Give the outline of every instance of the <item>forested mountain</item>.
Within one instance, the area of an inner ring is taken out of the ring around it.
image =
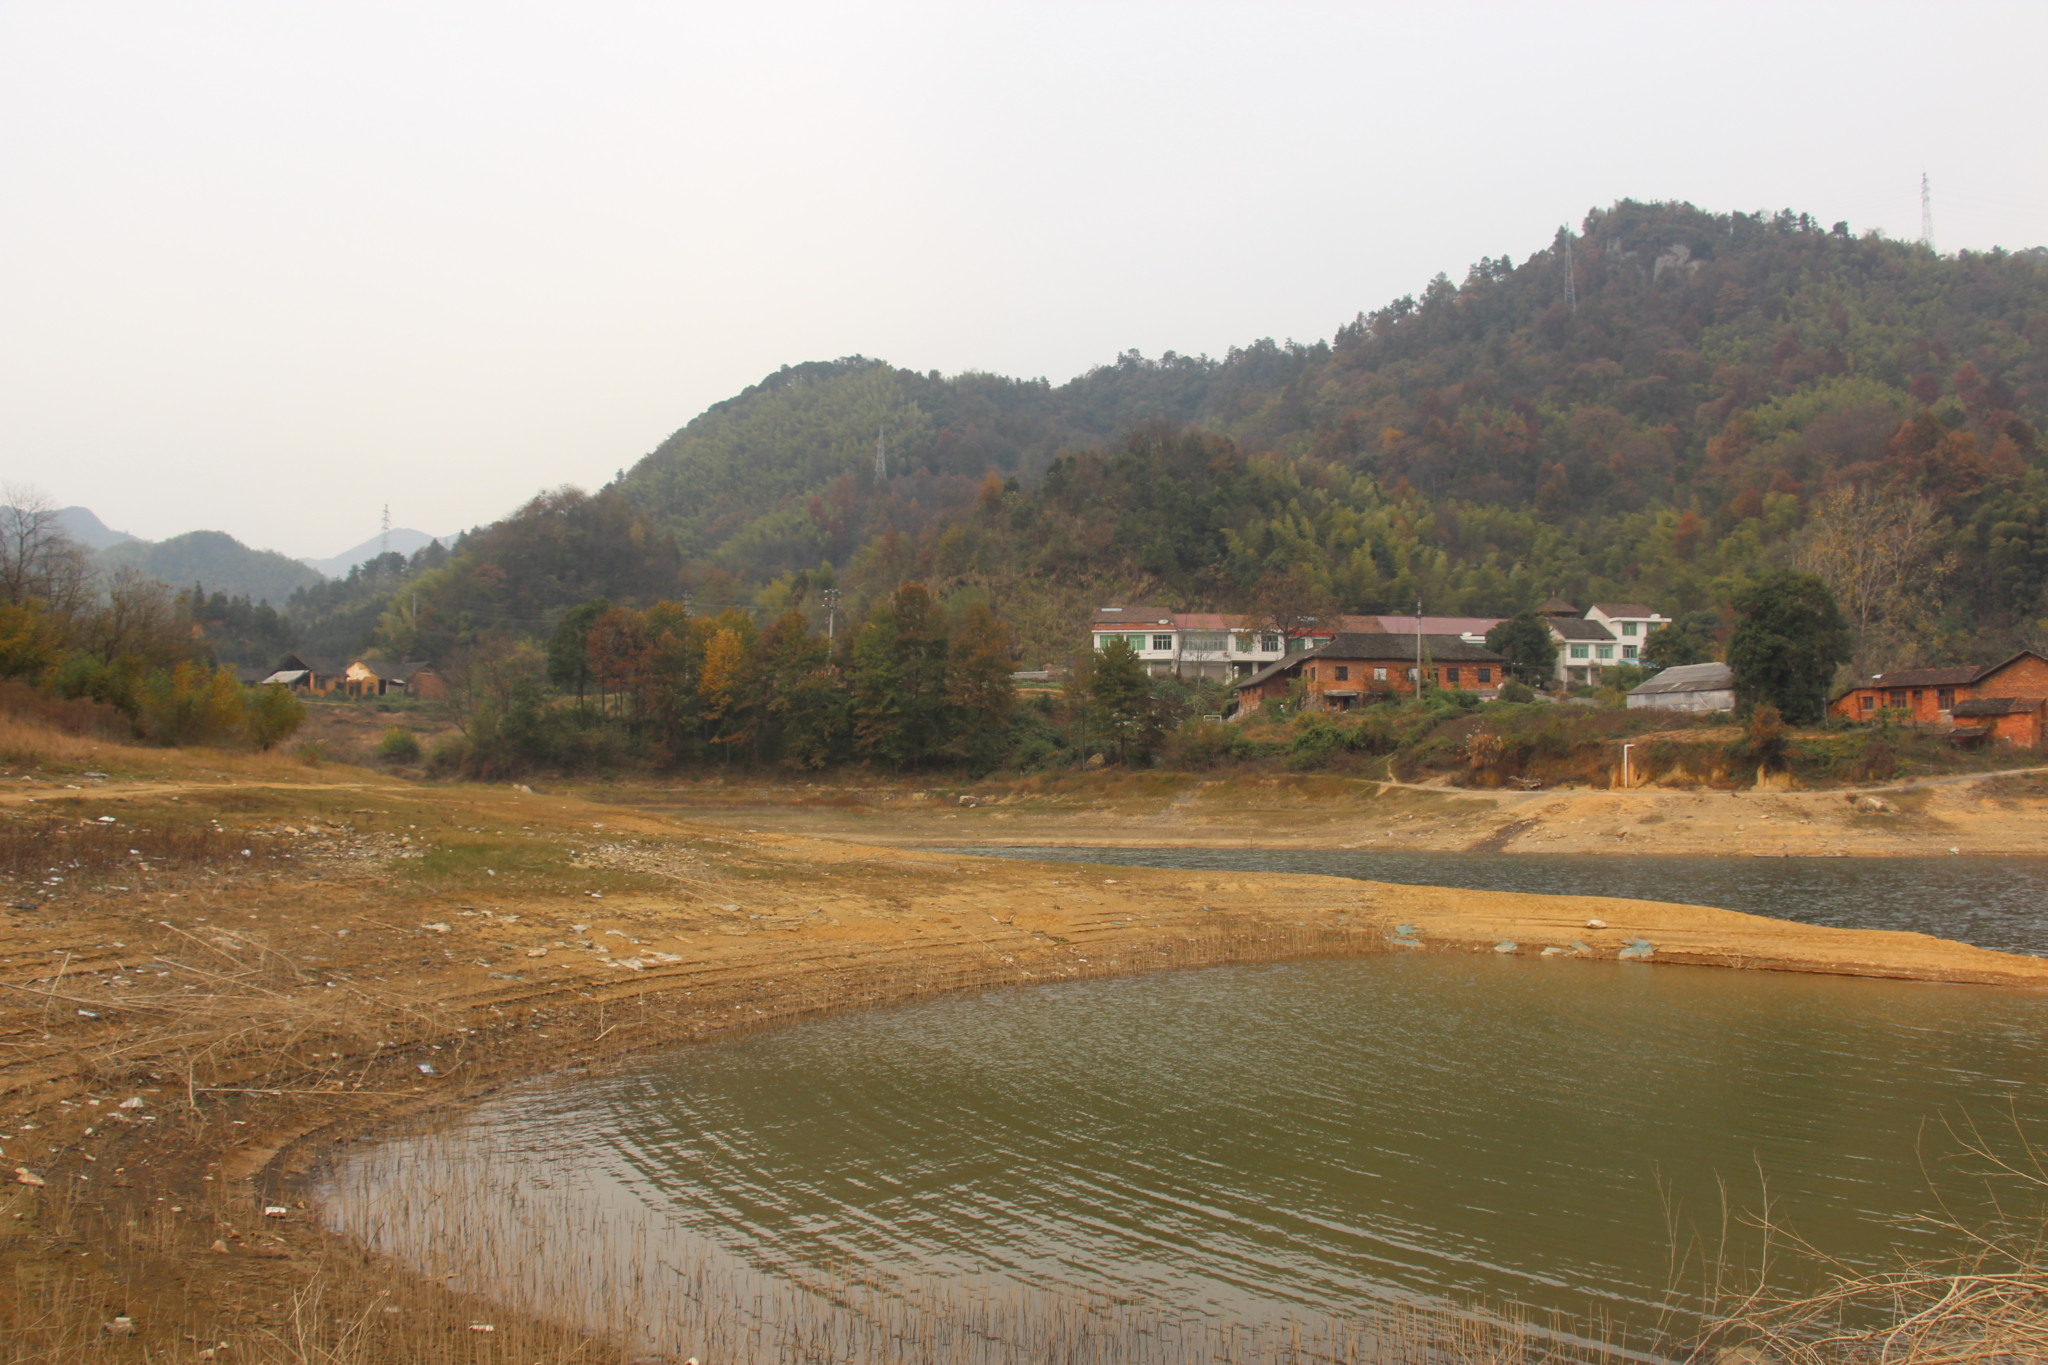
[[[1034,661],[1064,647],[1092,599],[1139,594],[1184,606],[1236,607],[1279,592],[1361,611],[1411,608],[1418,593],[1437,612],[1508,612],[1549,595],[1647,597],[1670,609],[1713,608],[1763,567],[1825,555],[1846,524],[1830,489],[1864,488],[1906,539],[1887,596],[1864,605],[1891,627],[1888,648],[1927,658],[2032,639],[2048,609],[2048,475],[2037,435],[2048,401],[2048,261],[2040,250],[1950,256],[1796,215],[1709,214],[1686,205],[1619,203],[1520,262],[1494,258],[1340,327],[1330,343],[1249,346],[1218,360],[1129,355],[1066,384],[915,373],[860,358],[788,368],[700,416],[598,495],[552,494],[464,545],[447,566],[409,583],[406,611],[387,613],[380,630],[395,651],[426,652],[500,629],[536,631],[584,597],[816,608],[828,562],[851,607],[914,576],[945,594],[993,596]],[[873,473],[877,429],[887,444],[888,476]]]
[[[158,542],[128,539],[98,551],[99,566],[108,571],[131,568],[176,588],[202,582],[208,589],[281,607],[295,590],[321,582],[318,571],[274,551],[251,549],[223,531],[194,531]]]

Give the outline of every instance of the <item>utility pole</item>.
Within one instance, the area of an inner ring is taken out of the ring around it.
[[[1930,180],[1928,174],[1923,171],[1921,187],[1921,244],[1931,251],[1935,249]]]
[[[1418,701],[1422,695],[1423,683],[1423,598],[1418,594],[1416,605],[1415,649],[1415,682],[1414,693]]]

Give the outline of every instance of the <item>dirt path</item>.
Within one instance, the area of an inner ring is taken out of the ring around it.
[[[1315,877],[1035,864],[894,849],[763,824],[762,814],[819,812],[901,839],[1005,809],[920,804],[870,813],[789,805],[678,813],[511,788],[417,786],[346,768],[289,777],[253,764],[205,782],[190,774],[36,794],[35,819],[113,820],[136,841],[166,812],[213,819],[253,852],[208,862],[127,856],[125,835],[104,865],[19,875],[0,910],[0,1149],[22,1176],[0,1203],[0,1331],[54,1360],[188,1359],[197,1342],[231,1342],[222,1359],[312,1358],[315,1346],[333,1361],[615,1359],[603,1342],[414,1280],[327,1238],[295,1181],[334,1144],[411,1114],[447,1110],[520,1077],[816,1013],[954,989],[1038,983],[1211,963],[1392,952],[1554,952],[1542,970],[1575,971],[1646,940],[1649,964],[1703,964],[2041,988],[2048,964],[1909,934],[1826,929],[1690,906],[1455,891]],[[1165,828],[1097,812],[1054,812],[1063,830],[1158,843]],[[1375,816],[1446,823],[1438,795],[1377,793]],[[1202,804],[1177,790],[1159,803],[1165,816]],[[1503,822],[1490,806],[1475,838]],[[1268,827],[1239,820],[1240,841]],[[119,1314],[135,1332],[103,1332]]]

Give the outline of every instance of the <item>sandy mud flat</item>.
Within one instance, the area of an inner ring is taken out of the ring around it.
[[[367,772],[263,760],[137,760],[104,778],[8,779],[0,803],[14,855],[0,931],[0,1146],[9,1193],[0,1202],[0,1328],[27,1359],[267,1359],[320,1345],[334,1359],[613,1359],[608,1344],[397,1272],[324,1235],[298,1179],[334,1147],[410,1115],[447,1110],[514,1080],[813,1013],[944,991],[1229,962],[1397,952],[1515,952],[1572,972],[1575,957],[1832,973],[2023,988],[2048,986],[2048,963],[1911,934],[1812,927],[1700,907],[1400,886],[1321,877],[1016,862],[877,846],[876,837],[916,839],[943,823],[980,842],[1004,807],[917,800],[887,819],[847,805],[710,801],[709,790],[561,793],[407,783]],[[1377,793],[1392,824],[1435,823],[1446,796]],[[1105,839],[1145,812],[1096,812]],[[2030,794],[1946,798],[2011,801],[2018,822]],[[1240,820],[1236,838],[1250,840],[1266,825]]]

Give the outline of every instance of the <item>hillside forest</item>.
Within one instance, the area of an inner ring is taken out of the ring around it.
[[[1306,343],[1259,341],[1218,358],[1126,354],[1067,383],[911,371],[861,357],[787,367],[697,417],[600,490],[554,489],[453,547],[365,565],[348,579],[298,589],[273,617],[195,588],[201,637],[224,658],[286,647],[448,661],[519,645],[540,656],[569,613],[590,607],[749,624],[750,640],[796,629],[843,644],[916,582],[949,624],[983,610],[1000,623],[1014,667],[1068,662],[1097,603],[1141,601],[1182,609],[1512,615],[1548,598],[1646,601],[1723,648],[1740,593],[1772,572],[1794,569],[1827,583],[1852,633],[1847,670],[1980,660],[2048,642],[2048,465],[2039,434],[2048,402],[2048,250],[1937,253],[1796,212],[1712,214],[1685,204],[1619,202],[1521,258],[1488,258]]]

